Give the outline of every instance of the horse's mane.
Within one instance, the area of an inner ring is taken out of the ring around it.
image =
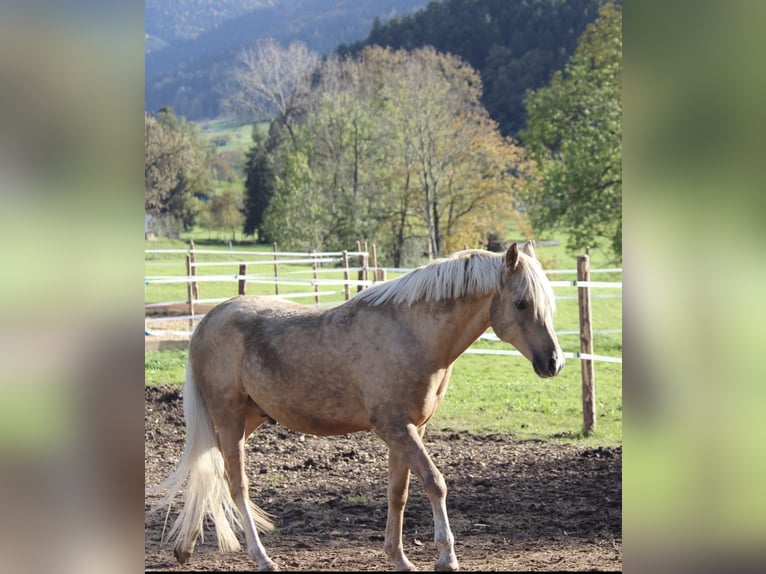
[[[381,305],[387,303],[405,303],[410,305],[418,301],[437,301],[467,296],[497,292],[501,287],[501,277],[504,259],[503,255],[481,250],[468,250],[458,252],[447,258],[434,261],[397,278],[366,289],[355,297],[373,305]],[[520,252],[518,270],[522,275],[519,284],[521,291],[518,296],[532,299],[535,303],[537,317],[542,317],[547,308],[555,312],[555,300],[549,283],[539,263],[535,259]]]

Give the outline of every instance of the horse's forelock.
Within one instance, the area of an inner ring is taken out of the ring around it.
[[[555,298],[551,285],[539,261],[522,253],[520,256],[521,265],[519,265],[515,273],[519,273],[520,280],[516,284],[520,290],[519,296],[533,301],[535,306],[534,310],[537,318],[543,320],[547,314],[555,314],[556,309]]]

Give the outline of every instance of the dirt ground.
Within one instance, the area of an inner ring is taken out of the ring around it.
[[[424,439],[431,456],[444,475],[449,489],[447,506],[461,570],[490,571],[618,571],[622,570],[621,483],[622,449],[512,440],[511,436],[428,431]],[[383,551],[383,535],[386,521],[387,455],[385,445],[370,432],[327,438],[298,434],[278,425],[265,425],[247,442],[247,466],[253,501],[275,516],[276,530],[262,536],[263,545],[282,571],[356,571],[391,570]],[[145,476],[147,487],[162,481],[172,470],[182,454],[184,437],[181,391],[175,388],[147,387],[145,405]],[[218,551],[212,529],[206,526],[204,540],[184,567],[178,565],[168,544],[160,544],[164,515],[148,513],[155,499],[146,496],[145,568],[152,571],[180,571],[253,570],[245,550],[224,554]],[[417,479],[412,480],[404,527],[405,552],[418,569],[431,570],[438,555],[432,541],[433,527],[431,509]]]

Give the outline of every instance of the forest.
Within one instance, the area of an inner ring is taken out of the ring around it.
[[[430,2],[426,9],[382,23],[377,19],[366,40],[338,47],[338,54],[356,53],[365,46],[374,45],[408,50],[429,45],[438,51],[458,55],[479,72],[484,86],[482,102],[493,119],[497,121],[503,134],[516,136],[525,123],[524,99],[528,90],[536,89],[546,84],[555,70],[561,69],[572,54],[586,25],[595,19],[603,0],[572,0],[564,2],[549,0],[453,0],[444,2]]]

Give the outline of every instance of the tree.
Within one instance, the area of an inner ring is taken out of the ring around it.
[[[482,86],[475,71],[457,58],[426,48],[410,53],[374,47],[364,50],[359,59],[328,58],[315,75],[311,96],[306,102],[304,118],[293,126],[292,136],[268,151],[274,187],[260,230],[263,236],[298,249],[348,246],[358,239],[374,239],[388,254],[394,265],[401,266],[407,253],[437,257],[466,243],[476,246],[492,231],[501,229],[516,217],[515,195],[532,168],[519,147],[500,134],[496,123],[489,119],[479,100]],[[258,150],[252,150],[252,182],[256,182]]]
[[[286,148],[282,160],[283,168],[276,178],[276,192],[265,213],[263,225],[264,232],[268,237],[282,245],[301,250],[322,249],[327,231],[332,225],[321,206],[322,202],[312,183],[311,171],[308,164],[308,159],[303,152]]]
[[[275,163],[278,149],[282,140],[282,130],[279,123],[275,121],[271,123],[268,135],[263,134],[256,123],[253,127],[252,137],[253,145],[246,155],[245,178],[244,232],[247,236],[257,234],[260,241],[272,240],[263,233],[262,225],[264,220],[264,215],[276,190],[275,173]]]
[[[522,133],[523,141],[530,150],[540,170],[541,178],[527,191],[526,202],[530,221],[538,233],[558,229],[567,232],[569,251],[581,251],[586,247],[605,247],[611,251],[615,260],[622,260],[622,138],[621,123],[622,113],[621,80],[622,64],[621,7],[610,2],[602,7],[596,20],[585,29],[575,52],[563,71],[555,73],[549,85],[529,94],[526,103],[528,118],[527,128]]]
[[[326,235],[326,240],[335,245],[351,245],[358,239],[373,236],[380,222],[375,206],[379,196],[377,183],[373,175],[374,166],[383,159],[378,150],[382,136],[379,127],[379,115],[374,92],[363,63],[357,60],[333,57],[325,61],[316,79],[309,110],[302,127],[304,147],[312,170],[312,184],[323,197],[323,207],[333,224]]]
[[[379,73],[384,79],[380,90],[385,101],[390,134],[391,155],[399,160],[396,166],[403,170],[400,179],[407,195],[416,194],[409,202],[399,200],[398,205],[409,210],[413,216],[421,221],[427,238],[426,251],[430,257],[440,257],[444,252],[463,246],[456,239],[486,235],[490,229],[476,230],[477,223],[482,222],[490,227],[498,225],[501,220],[514,216],[513,197],[516,190],[515,179],[507,176],[510,172],[527,173],[518,165],[523,155],[509,139],[501,137],[496,123],[490,120],[480,102],[482,89],[480,78],[474,69],[457,57],[437,52],[429,46],[409,53],[374,48],[365,50],[362,55],[371,66],[373,62],[380,67]]]
[[[312,75],[319,62],[319,55],[311,51],[302,42],[293,42],[286,48],[282,48],[274,39],[258,39],[254,44],[241,50],[237,56],[238,65],[231,71],[230,79],[223,89],[224,93],[223,102],[226,109],[235,113],[270,118],[277,117],[291,130],[294,123],[303,111],[304,102],[309,92]]]
[[[194,223],[198,211],[196,196],[204,194],[209,187],[210,167],[213,159],[210,147],[202,141],[197,126],[178,119],[170,108],[162,108],[156,116],[145,114],[145,211],[153,217],[158,231],[177,232],[180,225],[187,229]]]
[[[241,228],[244,218],[242,213],[243,209],[242,193],[233,189],[229,189],[214,197],[210,201],[208,206],[210,223],[213,228],[232,232],[232,239],[236,240],[236,230]]]
[[[516,209],[517,197],[534,177],[534,164],[527,158],[525,150],[517,145],[510,138],[502,137],[495,121],[485,117],[468,116],[463,118],[458,128],[462,141],[462,151],[446,173],[447,181],[442,198],[445,253],[461,249],[466,245],[472,247],[485,244],[489,235],[505,236],[509,227],[516,227],[524,221]]]

